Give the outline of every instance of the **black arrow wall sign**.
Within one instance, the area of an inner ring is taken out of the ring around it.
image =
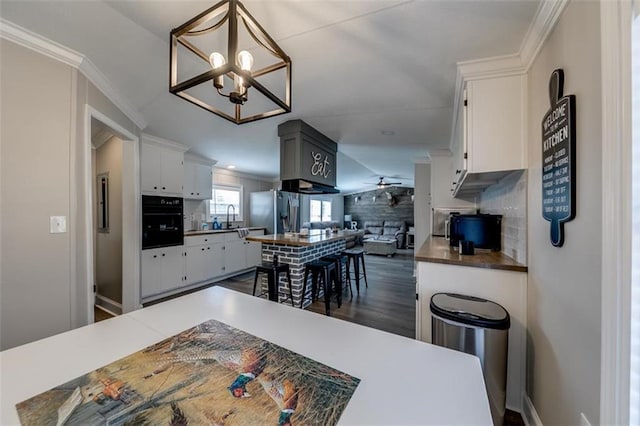
[[[557,69],[552,72],[549,82],[549,88],[550,108],[542,120],[542,216],[550,222],[550,235],[551,243],[558,248],[564,244],[564,223],[575,218],[576,180],[575,153],[576,148],[575,131],[575,95],[563,96],[564,74],[562,69]]]

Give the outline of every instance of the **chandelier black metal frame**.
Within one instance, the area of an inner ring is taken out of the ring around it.
[[[180,26],[171,31],[170,56],[170,92],[206,110],[237,124],[241,124],[290,112],[291,108],[291,60],[238,0],[223,0]],[[257,45],[276,58],[277,62],[268,65],[252,72],[253,56],[246,50],[238,51],[238,30],[239,22],[243,24],[247,32]],[[182,81],[178,81],[178,45],[182,45],[199,59],[211,64],[211,69]],[[211,34],[220,28],[228,22],[227,61],[220,52],[206,53],[188,39]],[[235,106],[234,114],[230,115],[207,102],[187,92],[190,89],[211,80],[213,81],[213,87],[220,95],[228,98]],[[274,104],[276,108],[244,117],[242,107],[248,100],[249,88],[257,90]],[[285,68],[284,96],[283,100],[258,81],[257,78]],[[234,87],[227,95],[223,91],[225,75],[234,81]]]

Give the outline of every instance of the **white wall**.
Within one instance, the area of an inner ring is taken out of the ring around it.
[[[90,142],[85,139],[85,107],[90,105],[136,135],[140,130],[82,75],[76,69],[0,38],[1,62],[1,159],[1,232],[2,257],[0,315],[0,349],[5,349],[65,331],[87,323],[92,309],[88,304],[93,277],[86,277],[87,264],[93,262],[83,242],[91,237],[86,231],[92,229],[91,216],[86,214],[91,189],[85,186],[93,180],[89,174],[91,158],[90,148],[86,157],[81,154]],[[49,216],[67,216],[67,233],[49,234]],[[126,235],[130,240],[139,241],[139,235]]]
[[[96,149],[96,166],[94,170],[94,188],[96,184],[98,175],[108,173],[108,192],[109,232],[95,232],[96,244],[95,261],[96,269],[96,282],[98,295],[106,297],[118,303],[122,304],[122,177],[123,141],[117,137],[113,137]],[[97,201],[97,193],[95,199]]]
[[[70,233],[49,234],[49,216],[64,216],[69,220],[71,195],[69,189],[70,169],[72,90],[73,71],[70,67],[25,49],[0,38],[0,48],[2,52],[0,88],[1,122],[1,176],[2,255],[0,315],[0,349],[4,349],[71,329],[70,280]]]
[[[600,2],[573,1],[569,3],[536,59],[528,75],[528,144],[529,164],[528,187],[528,304],[527,392],[543,424],[580,424],[580,413],[584,413],[594,426],[599,421],[601,308],[601,189],[601,103]],[[549,236],[549,223],[541,217],[541,119],[549,108],[548,83],[551,71],[563,67],[565,75],[565,94],[576,94],[576,133],[577,199],[575,219],[565,225],[565,245],[560,248],[552,247]]]
[[[432,164],[415,164],[415,175],[414,179],[415,183],[414,196],[414,224],[415,228],[414,241],[414,246],[417,251],[430,234],[431,224],[431,193],[432,187],[431,176]]]
[[[248,223],[249,218],[250,200],[250,196],[251,192],[268,191],[273,187],[273,182],[266,178],[245,173],[237,172],[219,167],[213,167],[213,181],[214,185],[227,185],[242,186],[243,190],[243,202],[244,208],[242,221],[236,222],[237,225],[244,226]],[[184,213],[188,221],[189,216],[194,212],[199,218],[201,213],[208,212],[208,200],[204,201],[186,200],[184,208]],[[218,221],[222,222],[225,226],[226,215],[225,217],[218,217]],[[208,223],[212,221],[208,216],[207,218]]]

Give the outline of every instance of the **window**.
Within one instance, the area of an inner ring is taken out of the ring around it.
[[[310,202],[310,222],[326,222],[331,221],[331,214],[332,202],[323,200],[316,200],[312,199]]]
[[[222,185],[213,185],[212,198],[209,202],[210,206],[210,221],[217,217],[219,222],[223,222],[226,221],[227,209],[229,208],[230,220],[233,221],[243,221],[243,210],[242,206],[243,194],[243,190],[242,186]],[[230,205],[234,208],[227,207]],[[234,212],[235,208],[235,216],[233,216]]]

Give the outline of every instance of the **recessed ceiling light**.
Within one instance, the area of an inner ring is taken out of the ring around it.
[[[389,130],[382,130],[380,134],[388,136],[395,135],[395,131]]]
[[[227,168],[230,169],[234,169],[237,167],[234,165],[228,165]]]

